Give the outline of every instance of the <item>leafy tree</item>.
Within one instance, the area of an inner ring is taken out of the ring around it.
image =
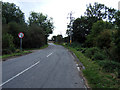
[[[56,37],[58,36],[52,36],[52,41],[56,42]]]
[[[93,24],[92,29],[90,33],[87,37],[86,44],[88,47],[92,46],[96,46],[96,41],[101,32],[102,32],[106,29],[111,29],[112,28],[112,24],[108,23],[110,22],[105,22],[101,20],[99,21],[97,21],[97,22]]]
[[[28,22],[30,26],[33,24],[35,24],[41,27],[42,29],[43,27],[43,31],[46,37],[46,45],[47,43],[47,36],[48,38],[49,34],[52,34],[52,31],[54,27],[53,25],[52,18],[48,19],[48,16],[46,16],[41,13],[32,12],[30,15]]]
[[[114,24],[116,24],[116,29],[120,30],[120,11],[117,11],[115,14],[115,19]]]
[[[28,21],[30,26],[33,24],[35,24],[43,28],[46,35],[51,34],[54,27],[53,25],[52,18],[48,19],[48,16],[46,16],[41,13],[32,12],[30,15],[29,20],[30,21]]]
[[[20,44],[20,41],[18,36],[19,32],[23,32],[24,33],[26,29],[27,31],[26,27],[27,28],[25,25],[21,25],[15,22],[11,22],[9,23],[8,24],[8,33],[12,35],[14,39],[14,43],[16,47],[17,48],[18,48]]]
[[[56,38],[56,42],[58,43],[62,43],[63,41],[63,36],[61,35],[57,35]]]
[[[4,25],[6,23],[7,24],[12,21],[19,23],[24,23],[24,14],[20,9],[20,8],[13,3],[3,2],[2,3],[2,20]]]
[[[95,17],[93,17],[81,16],[81,17],[76,19],[73,23],[73,40],[81,43],[85,42],[86,38],[86,34],[87,36],[90,32],[93,24],[94,23],[99,19]]]
[[[98,4],[100,3],[95,2],[93,6],[90,4],[89,3],[89,7],[88,5],[85,13],[85,15],[87,15],[89,17],[96,17],[100,20],[106,19],[107,20],[110,22],[112,22],[113,21],[115,16],[114,16],[116,12],[117,11],[113,8],[109,8],[103,4]]]
[[[108,49],[109,48],[110,48],[112,40],[112,38],[111,34],[112,34],[111,30],[105,30],[103,31],[97,36],[96,41],[96,46],[102,48],[103,50],[104,47]]]
[[[43,32],[41,27],[39,27],[35,24],[33,25],[31,25],[27,31],[24,33],[26,33],[24,38],[23,39],[23,43],[24,41],[23,46],[25,48],[39,48],[44,45],[45,45],[45,36],[44,32]]]
[[[3,50],[5,49],[9,49],[10,51],[14,51],[15,49],[13,42],[13,40],[14,40],[12,35],[7,33],[5,34],[3,34],[2,37],[2,46]],[[6,53],[7,52],[5,52],[5,53]],[[3,53],[4,53],[4,52],[3,52]]]

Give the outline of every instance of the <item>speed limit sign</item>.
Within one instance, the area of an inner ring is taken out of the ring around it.
[[[24,37],[24,33],[20,32],[18,35],[19,38],[23,38]]]

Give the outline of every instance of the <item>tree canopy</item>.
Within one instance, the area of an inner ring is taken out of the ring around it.
[[[24,14],[20,9],[20,8],[13,3],[3,2],[2,3],[2,22],[7,24],[12,21],[16,22],[17,23],[22,23],[20,24],[24,23]]]

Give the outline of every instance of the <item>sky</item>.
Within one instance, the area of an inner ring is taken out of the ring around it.
[[[45,14],[43,15],[48,15],[49,19],[51,17],[53,18],[53,22],[55,27],[53,31],[53,35],[52,33],[49,37],[49,39],[54,35],[62,34],[64,38],[66,35],[67,37],[66,33],[67,27],[68,22],[69,24],[69,18],[66,17],[69,17],[69,14],[72,10],[73,14],[72,15],[75,19],[81,16],[82,14],[83,16],[86,9],[86,5],[90,4],[88,3],[94,4],[94,2],[98,2],[99,3],[104,4],[109,7],[113,8],[118,9],[118,3],[120,0],[2,0],[3,2],[7,2],[14,3],[18,6],[19,6],[22,11],[24,12],[25,16],[25,20],[27,21],[31,11],[34,11],[40,13],[38,12]]]

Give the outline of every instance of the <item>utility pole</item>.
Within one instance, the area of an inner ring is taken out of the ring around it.
[[[72,17],[73,12],[72,11],[69,13],[67,14],[71,16],[66,18],[68,19],[69,18],[70,18],[70,22],[68,26],[69,30],[69,33],[68,31],[70,38],[70,45],[72,42],[72,33],[73,35],[72,28],[72,24],[74,20],[74,17]]]

